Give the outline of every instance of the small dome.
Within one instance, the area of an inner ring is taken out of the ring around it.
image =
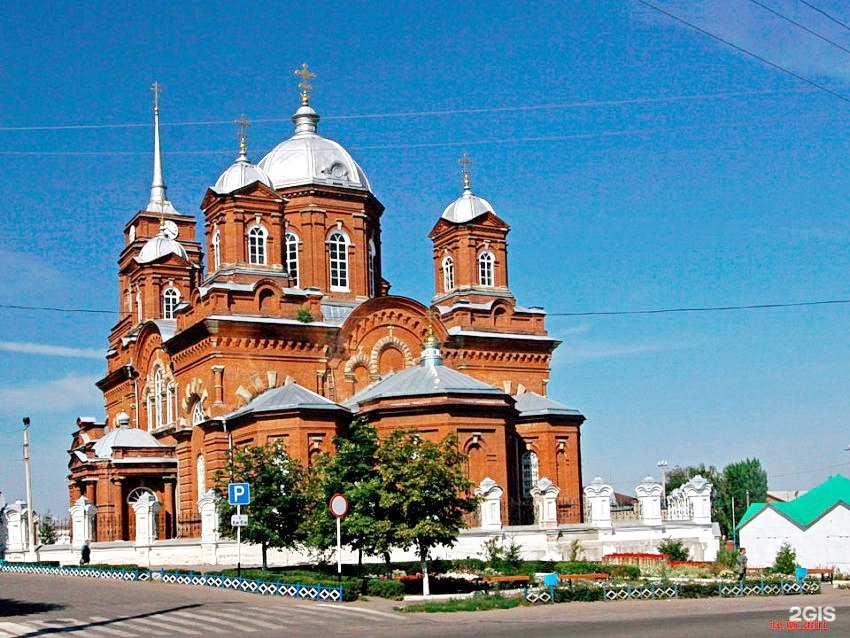
[[[100,458],[108,458],[112,456],[112,451],[113,447],[133,448],[159,448],[166,447],[150,434],[137,428],[126,428],[122,427],[110,431],[101,438],[96,440],[93,447],[95,457]]]
[[[441,216],[442,218],[455,223],[464,223],[470,221],[487,212],[494,212],[492,205],[486,200],[473,194],[471,190],[467,187],[459,198],[446,207]]]
[[[122,411],[116,417],[116,422],[119,428],[125,428],[129,427],[130,420],[130,416],[126,412]]]
[[[230,193],[240,188],[258,181],[269,187],[273,186],[271,180],[266,173],[248,160],[244,147],[239,156],[235,162],[223,172],[214,185],[212,189],[221,194]]]
[[[317,134],[318,115],[309,105],[302,105],[292,117],[295,128],[295,134],[275,147],[258,163],[258,167],[265,172],[276,189],[290,186],[313,183],[336,185],[370,191],[371,187],[364,172],[347,151],[337,142],[324,138]]]
[[[143,247],[136,259],[137,263],[149,263],[172,253],[177,255],[188,261],[188,254],[181,244],[167,235],[165,227],[162,227],[157,235],[149,239]]]

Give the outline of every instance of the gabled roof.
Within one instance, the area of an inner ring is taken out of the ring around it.
[[[269,389],[253,399],[247,404],[225,416],[225,420],[245,415],[296,409],[327,410],[332,410],[348,412],[348,409],[295,383],[290,383],[285,385]]]
[[[581,416],[580,412],[562,404],[533,392],[526,392],[515,396],[516,402],[515,407],[521,417],[529,416],[558,415]]]
[[[808,527],[824,514],[835,506],[842,503],[850,508],[850,479],[837,475],[831,477],[824,482],[800,496],[788,502],[766,503],[753,503],[745,513],[737,527],[739,529],[765,510],[772,509],[802,528]]]
[[[503,391],[455,370],[441,365],[424,365],[420,364],[389,375],[373,383],[351,397],[345,404],[356,410],[358,405],[374,399],[410,396],[462,394],[470,394],[500,396],[507,396]]]

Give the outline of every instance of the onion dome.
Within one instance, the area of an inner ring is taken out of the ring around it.
[[[423,341],[422,347],[421,363],[429,365],[436,366],[442,365],[442,358],[440,348],[441,344],[437,337],[434,335],[433,328],[429,326],[427,335]]]
[[[271,187],[272,183],[267,174],[261,169],[248,160],[244,134],[242,134],[240,145],[240,154],[233,164],[224,171],[213,186],[213,190],[220,194],[230,193],[238,189],[255,182],[260,182],[265,185]]]
[[[169,230],[169,222],[163,221],[158,234],[147,241],[135,259],[139,263],[150,263],[162,257],[173,253],[188,261],[189,259],[188,254],[181,244],[174,239],[176,233]]]
[[[489,212],[494,212],[492,205],[486,200],[473,194],[470,185],[470,172],[467,167],[471,163],[464,152],[464,157],[459,161],[465,166],[462,172],[464,181],[464,189],[462,195],[457,199],[446,207],[441,216],[442,218],[454,223],[464,223],[470,221],[483,214]]]
[[[302,89],[302,105],[291,118],[295,126],[295,134],[274,148],[257,164],[271,180],[275,189],[311,183],[333,185],[370,191],[371,187],[363,170],[345,149],[335,141],[324,138],[317,133],[317,124],[320,118],[314,109],[309,106],[308,85],[306,79],[313,76],[304,66],[302,71],[295,72],[305,80],[299,85]]]

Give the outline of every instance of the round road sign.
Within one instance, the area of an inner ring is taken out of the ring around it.
[[[329,500],[329,507],[332,514],[338,518],[344,517],[348,509],[348,502],[344,495],[340,494],[336,494]]]

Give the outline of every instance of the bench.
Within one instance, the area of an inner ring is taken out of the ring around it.
[[[811,576],[815,575],[819,575],[822,582],[832,582],[833,580],[834,568],[813,568],[811,569],[807,569],[807,575]]]
[[[563,581],[586,580],[606,580],[610,578],[610,574],[606,573],[585,573],[581,574],[559,574],[559,580]]]
[[[490,576],[485,576],[480,579],[483,581],[489,583],[514,583],[527,585],[530,580],[530,576],[526,575],[494,575]]]

